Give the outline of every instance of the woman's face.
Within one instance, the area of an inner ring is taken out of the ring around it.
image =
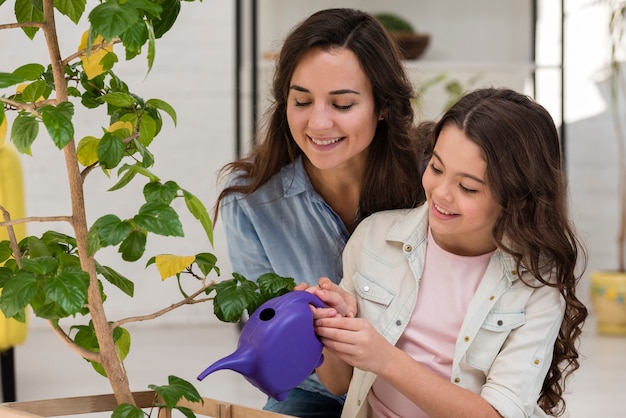
[[[321,170],[353,168],[355,164],[363,166],[367,155],[366,151],[374,136],[379,117],[375,110],[374,99],[370,82],[360,66],[356,56],[351,50],[341,49],[323,50],[319,48],[313,48],[303,56],[295,68],[291,79],[287,107],[287,118],[291,133],[296,142],[313,166]]]
[[[470,256],[484,254],[495,249],[495,244],[492,237],[492,229],[501,212],[501,207],[493,197],[486,178],[487,165],[480,147],[466,136],[460,129],[453,125],[446,125],[442,130],[436,143],[431,160],[422,180],[429,206],[429,223],[433,236],[438,244],[447,251],[460,255]]]

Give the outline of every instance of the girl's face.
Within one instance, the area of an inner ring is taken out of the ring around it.
[[[430,209],[429,216],[429,223],[434,238],[441,247],[448,251],[459,255],[468,256],[484,254],[495,249],[495,244],[492,237],[492,229],[501,212],[501,208],[492,195],[486,177],[487,164],[484,158],[481,148],[454,125],[445,125],[437,140],[429,166],[423,176],[423,184]]]
[[[370,81],[362,70],[355,54],[348,49],[334,49],[327,51],[314,47],[300,61],[295,68],[290,83],[287,107],[287,118],[291,133],[296,142],[313,166],[321,170],[355,168],[363,169],[367,153],[367,149],[373,138],[379,118],[375,110],[374,100]]]

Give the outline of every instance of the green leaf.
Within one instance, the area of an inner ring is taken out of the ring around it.
[[[116,287],[129,296],[133,298],[134,292],[134,283],[116,271],[111,268],[107,266],[102,266],[96,263],[98,273],[102,275],[107,281]]]
[[[6,267],[2,266],[0,266],[0,288],[1,288],[11,279],[15,276],[15,275],[12,270]]]
[[[31,146],[37,136],[39,129],[38,121],[32,115],[23,113],[17,116],[13,123],[11,131],[11,140],[20,153],[30,155],[31,151]]]
[[[57,303],[63,310],[69,314],[73,314],[81,310],[87,301],[87,291],[89,284],[89,277],[87,273],[78,269],[68,268],[57,276],[47,279],[44,283],[44,289],[49,299]]]
[[[124,403],[117,406],[113,412],[110,418],[144,418],[144,414],[142,410],[138,407],[128,404]]]
[[[158,18],[162,10],[161,5],[160,7],[160,2],[156,2],[149,0],[127,0],[126,5],[131,6],[142,12],[143,15],[144,13],[147,17]]]
[[[151,23],[149,22],[147,23],[148,35],[148,51],[147,55],[148,65],[148,72],[150,72],[154,62],[156,51],[154,30]]]
[[[177,123],[177,115],[175,109],[170,105],[166,102],[162,100],[153,98],[146,101],[146,107],[151,107],[156,109],[165,111],[171,118],[175,126]]]
[[[72,139],[74,135],[74,127],[72,123],[72,117],[74,113],[74,105],[70,102],[64,102],[54,106],[47,105],[40,108],[43,122],[47,129],[53,141],[58,149],[63,149]]]
[[[121,92],[112,92],[102,95],[100,98],[100,100],[117,107],[126,108],[132,108],[136,103],[136,99],[131,95],[127,93]]]
[[[36,294],[38,285],[37,280],[32,273],[20,271],[11,279],[6,282],[2,290],[0,297],[0,308],[6,317],[10,318],[24,311],[27,305],[29,305]]]
[[[127,29],[140,19],[140,15],[137,9],[126,4],[121,4],[118,1],[102,3],[92,9],[88,17],[89,21],[95,32],[103,36],[106,40],[110,41],[117,37],[121,36]]]
[[[12,251],[10,247],[10,242],[7,240],[3,241],[0,241],[0,263],[4,262],[11,257],[13,252]]]
[[[164,401],[167,407],[170,409],[174,408],[183,397],[191,402],[201,402],[202,400],[201,396],[192,384],[185,380],[175,376],[171,375],[168,378],[168,385],[161,386],[153,385],[149,385],[149,388],[155,391]]]
[[[44,80],[38,80],[25,87],[21,94],[24,101],[29,102],[36,102],[42,98],[46,98],[50,91],[50,89],[47,85],[47,82]]]
[[[95,330],[93,327],[93,323],[90,321],[89,325],[75,325],[70,328],[77,331],[74,338],[74,342],[81,347],[87,350],[94,352],[99,352],[99,344],[96,335]]]
[[[293,290],[296,285],[294,278],[288,277],[283,277],[274,273],[265,273],[257,278],[256,282],[265,301],[269,300],[273,298],[287,293]]]
[[[180,237],[184,236],[182,225],[177,213],[169,206],[164,204],[153,202],[148,202],[143,205],[133,219],[138,226],[156,234],[166,236],[176,236]]]
[[[217,266],[217,258],[214,254],[208,253],[200,253],[195,256],[196,259],[195,262],[205,276],[208,276],[212,270],[215,270],[218,276],[220,275],[219,269]]]
[[[107,132],[102,137],[98,145],[98,159],[103,167],[109,169],[115,168],[121,161],[124,156],[125,147],[123,141],[115,135]]]
[[[157,124],[147,113],[141,116],[140,122],[139,141],[145,146],[149,146],[152,141],[156,135],[157,131]]]
[[[23,81],[32,80],[39,80],[45,71],[45,67],[38,63],[32,63],[30,64],[26,64],[21,66],[14,70],[12,74],[23,79]]]
[[[54,0],[54,7],[61,13],[69,18],[74,24],[78,24],[80,19],[84,12],[86,4],[86,0]]]
[[[0,88],[5,88],[27,81],[27,79],[20,75],[16,75],[12,73],[0,72]]]
[[[257,292],[258,286],[253,282],[234,272],[232,279],[216,283],[213,287],[216,292],[213,302],[214,308],[214,313],[219,320],[226,322],[237,322],[240,318],[243,312],[250,306],[260,306],[261,295]]]
[[[91,229],[96,229],[102,247],[117,245],[123,241],[131,232],[131,226],[129,222],[123,221],[115,215],[109,214],[101,217],[94,223]]]
[[[160,18],[152,21],[154,28],[154,32],[156,39],[160,38],[168,31],[169,31],[175,22],[179,14],[181,8],[181,4],[180,0],[165,0],[160,3],[163,10],[160,15]]]
[[[168,181],[164,184],[157,182],[151,182],[147,183],[143,190],[143,194],[145,198],[146,202],[151,202],[162,203],[168,205],[176,198],[179,188],[179,187],[174,181]]]
[[[123,44],[127,50],[127,55],[129,50],[135,55],[139,53],[142,47],[146,42],[148,38],[148,31],[146,27],[146,23],[142,20],[138,20],[122,34],[121,39]],[[128,55],[127,58],[128,61]]]
[[[18,23],[35,22],[43,22],[44,18],[42,0],[16,0],[14,10]],[[30,26],[24,26],[22,28],[25,34],[32,40],[37,32],[39,28]]]
[[[197,197],[185,190],[183,190],[184,199],[187,207],[191,214],[197,219],[198,219],[203,227],[212,247],[213,245],[213,226],[208,212],[206,208],[202,202]]]
[[[119,251],[122,255],[122,259],[129,262],[133,262],[138,260],[142,256],[145,251],[145,247],[147,239],[147,235],[145,232],[138,230],[134,230],[129,234],[119,247]]]

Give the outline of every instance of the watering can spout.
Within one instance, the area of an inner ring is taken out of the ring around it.
[[[253,360],[250,355],[249,350],[238,350],[231,354],[221,359],[212,364],[203,371],[197,378],[198,380],[202,380],[212,373],[219,370],[228,369],[235,371],[245,376],[250,374],[252,372]]]

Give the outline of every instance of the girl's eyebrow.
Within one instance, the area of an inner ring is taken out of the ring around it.
[[[472,179],[482,184],[486,184],[484,180],[479,177],[476,176],[468,173],[460,172],[459,171],[458,175],[468,178]],[[433,157],[435,157],[439,162],[439,163],[445,167],[445,165],[440,157],[437,153],[437,152],[433,150]]]
[[[334,90],[329,92],[330,96],[331,95],[354,94],[359,95],[361,94],[357,91],[350,89],[340,89],[338,90]],[[297,85],[291,85],[288,89],[306,93],[310,93],[311,92],[307,89],[301,86]]]

